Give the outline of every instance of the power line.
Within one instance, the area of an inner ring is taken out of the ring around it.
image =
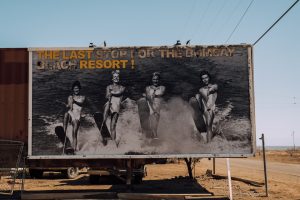
[[[239,21],[236,25],[232,32],[231,33],[228,38],[225,42],[226,43],[230,40],[233,34],[236,30],[240,24],[247,12],[252,4],[254,0],[252,0],[244,12]]]
[[[205,32],[204,36],[203,34],[203,39],[206,39],[207,35],[211,32],[211,29],[214,25],[220,14],[224,8],[228,1],[226,0],[224,0],[221,6],[214,16],[214,18],[213,18]]]
[[[196,7],[197,2],[198,1],[194,0],[192,6],[191,4],[191,9],[189,11],[188,16],[184,24],[183,32],[181,36],[180,37],[181,40],[183,41],[186,31],[187,25],[188,25],[192,15],[194,12],[195,7]]]
[[[257,39],[256,42],[253,43],[253,46],[257,44],[272,28],[288,13],[299,1],[300,0],[296,0],[293,4],[293,6],[292,4],[286,12],[285,10],[285,13],[281,15],[279,19],[276,20],[268,30],[264,32],[264,34]]]
[[[193,40],[195,36],[196,32],[197,34],[200,28],[201,28],[202,22],[206,15],[208,10],[209,10],[210,6],[212,1],[209,1],[206,7],[199,20],[196,26],[196,30],[195,28],[194,31],[190,37],[191,40]]]
[[[240,5],[242,1],[243,0],[238,0],[240,1],[237,1],[235,6],[233,7],[232,8],[229,12],[230,13],[219,28],[216,32],[216,33],[220,33],[216,36],[220,36],[218,35],[223,34],[222,30],[224,29],[229,22],[230,21],[231,21],[233,15],[236,11],[237,9]]]

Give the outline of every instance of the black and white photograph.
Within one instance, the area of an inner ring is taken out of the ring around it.
[[[254,150],[255,130],[253,94],[252,51],[251,45],[235,45],[231,46],[130,47],[83,49],[30,49],[32,74],[30,74],[32,95],[31,99],[31,124],[32,122],[31,148],[33,156],[50,155],[57,156],[62,155],[110,157],[134,156],[147,157],[162,157],[187,155],[202,157],[227,155],[232,156],[247,155],[252,154]]]

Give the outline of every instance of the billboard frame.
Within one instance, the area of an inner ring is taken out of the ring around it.
[[[220,45],[193,45],[188,47],[224,47],[241,46],[247,48],[248,61],[249,83],[249,87],[250,113],[251,135],[252,144],[251,147],[251,153],[247,153],[243,154],[239,153],[215,154],[156,154],[148,155],[150,154],[138,155],[112,155],[108,154],[102,155],[32,155],[32,53],[33,51],[50,50],[48,51],[57,50],[87,50],[91,51],[99,49],[100,50],[106,50],[120,48],[162,48],[160,47],[169,48],[174,48],[174,46],[127,46],[105,47],[98,47],[94,48],[84,47],[45,47],[47,48],[40,47],[28,48],[29,56],[29,85],[28,90],[29,94],[28,109],[29,107],[28,114],[28,159],[49,159],[66,160],[77,159],[81,160],[92,159],[132,159],[173,158],[243,158],[255,156],[256,148],[256,139],[255,106],[254,83],[253,51],[253,45],[244,43],[242,44]]]

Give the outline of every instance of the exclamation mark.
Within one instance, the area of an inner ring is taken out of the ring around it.
[[[134,59],[131,59],[131,69],[134,69],[135,68],[134,64],[135,65]]]

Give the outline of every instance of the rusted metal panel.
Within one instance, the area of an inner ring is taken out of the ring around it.
[[[0,139],[13,140],[21,141],[27,144],[28,128],[28,62],[28,52],[26,48],[2,48],[0,51]]]
[[[21,142],[12,141],[8,140],[0,140],[0,168],[17,168],[20,166],[20,162],[23,150],[24,144]]]

